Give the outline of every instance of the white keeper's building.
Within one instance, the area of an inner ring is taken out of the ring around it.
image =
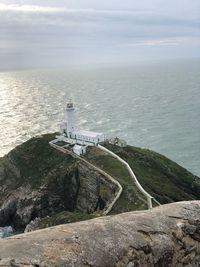
[[[86,146],[92,146],[96,145],[101,142],[105,141],[105,137],[103,133],[101,133],[90,131],[82,130],[77,128],[76,124],[75,115],[75,111],[74,106],[72,101],[69,101],[66,107],[64,121],[61,126],[61,135],[56,137],[61,141],[65,141],[65,142],[70,144],[74,144],[73,150],[76,154],[80,155],[86,152]]]

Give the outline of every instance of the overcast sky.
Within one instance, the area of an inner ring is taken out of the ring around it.
[[[134,64],[138,62],[158,61],[159,60],[200,58],[200,0],[65,0],[24,0],[19,1],[15,0],[0,0],[0,69],[10,69],[36,67],[60,67],[68,65],[81,64],[127,64]]]

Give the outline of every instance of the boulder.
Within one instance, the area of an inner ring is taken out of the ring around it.
[[[145,267],[163,267],[200,266],[200,201],[188,201],[163,205],[148,211],[129,212],[111,216],[101,217],[86,221],[56,226],[19,235],[0,240],[0,266],[36,266],[41,267],[50,266],[99,267],[134,267],[138,266]]]

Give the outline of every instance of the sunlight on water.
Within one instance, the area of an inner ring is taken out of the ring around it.
[[[58,131],[60,122],[63,118],[65,104],[68,98],[73,98],[76,105],[79,126],[92,130],[105,132],[107,136],[118,136],[126,139],[130,144],[149,148],[164,154],[195,173],[200,175],[200,127],[199,123],[200,113],[200,77],[199,72],[200,66],[197,62],[192,64],[168,65],[124,68],[80,70],[34,71],[4,72],[0,73],[0,156],[4,155],[17,145],[38,134]]]

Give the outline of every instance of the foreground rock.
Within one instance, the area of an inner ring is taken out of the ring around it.
[[[188,201],[169,204],[155,208],[151,211],[130,212],[112,216],[97,218],[93,220],[58,226],[16,236],[0,240],[0,266],[36,266],[40,267],[49,266],[77,266],[111,267],[113,266],[120,267],[124,266],[129,267],[137,266],[148,267],[155,266],[159,267],[164,266],[176,267],[187,266],[192,266],[196,267],[200,265],[200,201]]]

